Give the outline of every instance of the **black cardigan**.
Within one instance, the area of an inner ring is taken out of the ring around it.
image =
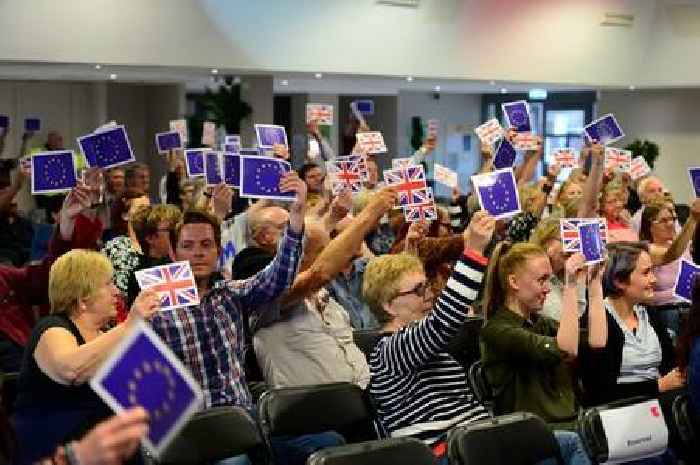
[[[607,343],[604,349],[592,349],[587,343],[581,343],[579,351],[580,374],[584,390],[584,402],[586,406],[599,405],[622,399],[638,396],[653,397],[659,397],[658,380],[630,383],[618,384],[617,379],[620,373],[624,341],[624,336],[622,330],[610,313],[606,311],[608,334]],[[672,340],[663,325],[657,311],[647,309],[650,323],[658,337],[662,352],[662,359],[659,371],[662,376],[671,371],[676,365],[675,354]]]

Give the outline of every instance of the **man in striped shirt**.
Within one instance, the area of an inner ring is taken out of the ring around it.
[[[468,306],[476,299],[482,282],[487,262],[482,253],[490,240],[495,226],[495,219],[482,212],[477,212],[464,234],[464,251],[444,289],[434,303],[421,263],[416,257],[405,254],[377,257],[368,264],[364,277],[363,294],[387,335],[379,340],[370,357],[371,379],[369,389],[376,403],[380,418],[392,436],[412,436],[435,448],[437,455],[444,455],[444,441],[447,430],[455,426],[487,417],[487,411],[477,402],[468,385],[465,370],[446,350],[450,339],[459,331],[467,317]]]

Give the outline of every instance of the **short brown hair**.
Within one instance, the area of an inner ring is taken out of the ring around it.
[[[175,230],[175,237],[176,241],[175,246],[179,240],[182,228],[188,224],[207,224],[211,225],[214,233],[217,249],[221,249],[221,235],[220,222],[217,217],[205,210],[197,208],[193,208],[184,212],[181,219],[178,223]]]
[[[179,209],[175,205],[159,204],[151,207],[140,208],[131,219],[132,227],[143,253],[148,256],[149,250],[149,246],[146,238],[157,233],[161,222],[166,221],[170,230],[170,238],[171,242],[175,240],[174,228],[180,222],[182,215]]]

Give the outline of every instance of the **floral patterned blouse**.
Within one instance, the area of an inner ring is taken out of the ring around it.
[[[142,255],[132,247],[132,242],[128,236],[118,236],[104,244],[102,251],[110,261],[114,269],[114,282],[123,295],[127,295],[129,276],[139,264],[139,256]]]

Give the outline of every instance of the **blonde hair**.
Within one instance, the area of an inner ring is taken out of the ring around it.
[[[384,310],[384,305],[397,296],[399,280],[407,273],[424,271],[422,262],[415,256],[405,253],[379,256],[369,261],[364,274],[362,292],[366,303],[381,325],[391,321],[392,317]]]
[[[90,298],[106,282],[112,279],[113,267],[105,255],[94,251],[79,249],[73,249],[57,259],[50,268],[48,287],[49,300],[52,314],[65,312],[69,315],[75,311],[79,300]]]
[[[503,241],[498,244],[491,255],[487,269],[487,276],[482,305],[482,312],[487,319],[491,315],[504,305],[508,286],[507,280],[509,275],[522,268],[529,259],[540,256],[547,257],[545,251],[539,246],[535,244],[526,242],[520,242],[513,244],[508,241]]]
[[[353,201],[352,212],[353,216],[357,216],[369,203],[375,194],[374,192],[364,189],[353,197]]]
[[[531,243],[545,249],[546,243],[552,240],[560,240],[561,236],[560,227],[560,218],[550,217],[543,220],[532,230],[530,237],[530,243]]]
[[[556,197],[555,204],[559,204],[562,202],[562,198],[563,194],[570,186],[575,185],[579,186],[579,187],[583,188],[580,183],[569,177],[569,178],[562,183]],[[572,200],[570,199],[565,199],[568,200]]]

